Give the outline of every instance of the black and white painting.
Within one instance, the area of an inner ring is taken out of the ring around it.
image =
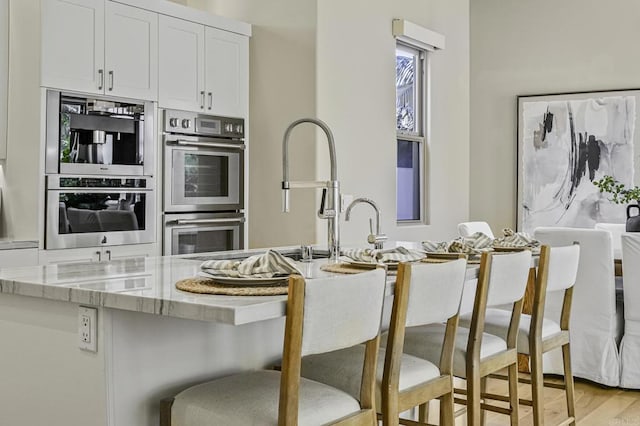
[[[518,97],[518,230],[532,233],[537,226],[558,226],[592,228],[597,222],[625,223],[625,207],[611,202],[606,194],[601,194],[593,182],[608,174],[626,185],[634,185],[635,161],[637,138],[635,128],[637,119],[640,90],[598,92]]]

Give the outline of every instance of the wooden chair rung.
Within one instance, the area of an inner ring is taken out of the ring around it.
[[[410,426],[438,426],[433,424],[427,423],[423,423],[416,421],[402,418],[398,418],[398,423],[403,425]],[[382,416],[379,416],[379,420],[380,418]]]
[[[577,420],[573,417],[570,417],[568,418],[562,422],[557,425],[559,426],[566,426],[571,424],[575,422]]]
[[[506,415],[510,415],[513,409],[509,408],[501,407],[493,405],[482,403],[481,404],[481,408],[484,410],[490,411]]]

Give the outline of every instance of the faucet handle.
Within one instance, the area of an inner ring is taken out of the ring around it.
[[[374,248],[377,249],[383,249],[383,246],[384,242],[389,238],[384,234],[369,234],[367,238],[367,242],[370,244],[374,244]]]
[[[336,208],[327,208],[327,205],[331,204],[327,201],[328,193],[327,188],[322,188],[322,196],[321,201],[320,208],[318,212],[318,217],[322,219],[327,219],[332,218],[336,216]]]

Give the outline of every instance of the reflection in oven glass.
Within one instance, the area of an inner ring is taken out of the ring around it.
[[[178,236],[178,254],[200,253],[218,251],[224,251],[233,248],[233,230],[214,230],[206,231],[202,230],[193,232],[181,232]]]
[[[59,199],[59,234],[86,233],[109,231],[132,231],[145,229],[145,193],[61,193]]]
[[[185,197],[227,197],[229,194],[228,172],[229,164],[229,157],[225,156],[221,156],[190,154],[185,154],[184,159],[185,177],[184,186]]]

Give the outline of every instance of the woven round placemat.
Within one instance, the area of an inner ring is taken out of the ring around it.
[[[362,267],[346,263],[333,263],[329,264],[325,264],[319,267],[322,271],[330,272],[348,274],[355,274],[365,272],[370,270],[375,269],[375,265],[372,265],[372,267]]]
[[[458,260],[453,258],[447,259],[449,258],[431,258],[427,257],[427,258],[421,260],[421,262],[426,263],[444,263],[449,262],[453,260]],[[470,258],[472,259],[467,259],[467,264],[479,264],[481,259],[477,258]]]
[[[232,286],[216,282],[214,279],[196,277],[180,280],[175,284],[177,289],[189,292],[203,294],[231,295],[254,296],[287,295],[288,291],[288,280],[284,280],[281,284],[257,286],[253,285],[242,286],[236,285]]]

